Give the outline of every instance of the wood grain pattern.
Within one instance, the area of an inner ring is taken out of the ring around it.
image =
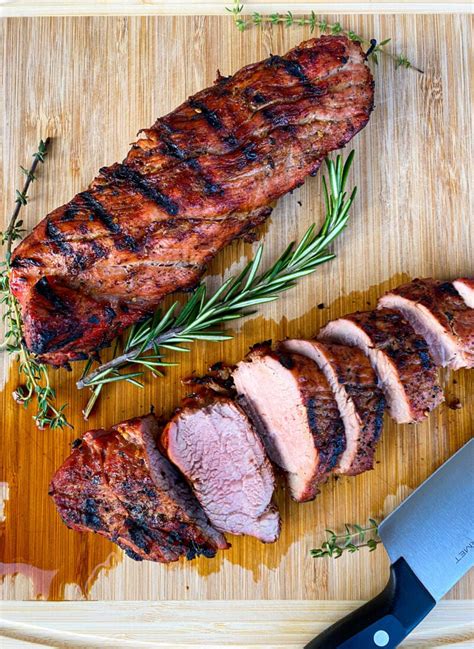
[[[198,604],[186,602],[168,602],[154,603],[132,602],[123,603],[113,602],[37,603],[18,602],[4,606],[3,614],[8,620],[3,625],[2,649],[14,649],[31,647],[30,642],[52,646],[94,649],[102,648],[119,649],[123,647],[170,647],[184,649],[191,646],[195,649],[225,649],[232,647],[251,649],[299,649],[323,629],[358,606],[360,602],[271,602],[252,601],[248,602],[202,602]],[[401,646],[405,649],[472,649],[474,638],[474,604],[468,601],[450,602],[441,602]]]
[[[391,62],[382,62],[376,72],[376,110],[368,127],[353,141],[357,154],[350,181],[360,186],[350,226],[335,246],[338,258],[237,329],[234,342],[194,346],[179,368],[171,368],[164,380],[148,381],[143,392],[126,385],[110,386],[88,425],[79,416],[87,396],[74,390],[74,376],[61,371],[52,374],[61,401],[67,401],[76,430],[62,432],[36,431],[30,414],[12,403],[11,392],[16,385],[15,367],[1,397],[3,481],[8,484],[3,540],[4,598],[179,599],[368,599],[386,580],[388,563],[383,549],[333,561],[311,560],[308,550],[322,541],[325,529],[385,514],[470,437],[473,423],[473,377],[466,372],[442,375],[448,401],[458,397],[464,407],[455,411],[443,404],[422,426],[396,426],[387,419],[375,470],[359,477],[330,482],[315,502],[297,506],[280,490],[278,496],[283,518],[283,538],[269,547],[251,539],[232,538],[233,548],[214,559],[166,566],[134,563],[103,539],[66,530],[46,495],[49,478],[69,452],[69,443],[87,428],[105,426],[147,411],[152,403],[160,413],[169,414],[183,393],[179,379],[193,370],[200,372],[219,359],[234,362],[241,358],[250,344],[262,339],[314,334],[326,321],[349,311],[374,305],[382,291],[410,277],[428,275],[449,278],[472,273],[473,226],[468,164],[472,154],[469,60],[470,20],[467,16],[352,16],[349,25],[365,35],[394,39],[394,44],[426,69],[425,75],[394,68]],[[228,17],[157,17],[153,18],[75,18],[7,19],[0,23],[3,47],[2,76],[3,98],[1,177],[3,215],[8,213],[19,180],[18,165],[24,164],[40,137],[50,134],[54,141],[40,180],[32,189],[32,201],[24,213],[28,227],[87,185],[99,166],[123,158],[137,131],[213,80],[218,66],[223,75],[273,52],[283,52],[310,35],[306,28],[236,31]],[[280,202],[265,230],[266,259],[273,259],[291,239],[322,218],[321,184],[318,176]],[[237,242],[221,253],[208,272],[213,285],[241,266],[256,246]],[[472,575],[456,586],[449,597],[466,599],[474,596]]]
[[[112,15],[212,15],[227,14],[226,7],[233,5],[231,0],[147,0],[82,0],[78,2],[74,0],[0,0],[0,16],[11,17],[29,16]],[[296,0],[261,0],[251,1],[245,2],[245,13],[259,12],[264,13],[285,12],[290,8],[294,14],[309,13],[313,10],[317,12],[370,14],[387,13],[401,14],[408,13],[472,13],[472,6],[471,2],[452,2],[444,0],[397,0],[382,0],[361,2],[357,0],[304,2]]]

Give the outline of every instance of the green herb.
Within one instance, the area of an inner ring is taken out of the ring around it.
[[[345,524],[345,533],[337,534],[331,530],[326,530],[327,534],[327,540],[323,542],[320,548],[311,549],[310,553],[313,558],[318,558],[327,557],[338,558],[345,552],[351,553],[358,552],[361,548],[368,547],[370,552],[374,551],[381,540],[378,534],[378,529],[379,523],[370,517],[368,526],[363,527],[358,524]]]
[[[179,311],[177,301],[165,312],[159,311],[153,316],[131,328],[125,341],[121,354],[89,373],[90,364],[77,384],[77,388],[91,387],[92,394],[84,411],[85,418],[89,415],[104,384],[123,380],[142,386],[136,379],[148,370],[155,376],[161,376],[160,367],[175,364],[164,361],[163,351],[168,350],[179,352],[189,351],[185,345],[197,340],[220,341],[231,339],[232,335],[216,328],[228,322],[255,313],[255,306],[277,300],[281,293],[295,286],[298,279],[315,271],[319,265],[336,257],[328,248],[333,241],[345,228],[349,217],[349,211],[356,193],[355,187],[348,198],[345,189],[349,170],[355,153],[351,151],[345,163],[340,155],[333,161],[326,159],[328,182],[323,175],[323,189],[326,208],[325,222],[319,232],[315,232],[315,225],[311,226],[298,244],[293,242],[267,271],[260,273],[263,245],[259,246],[254,258],[239,275],[228,278],[212,296],[208,296],[206,287],[202,282],[189,300]],[[121,372],[126,366],[129,371]]]
[[[243,31],[252,25],[261,26],[265,24],[277,25],[282,24],[288,27],[295,25],[300,26],[309,25],[312,34],[317,28],[321,33],[334,35],[342,33],[352,40],[368,47],[367,57],[378,65],[378,54],[390,57],[394,62],[396,67],[411,68],[422,74],[424,72],[412,64],[404,54],[394,54],[386,49],[386,45],[392,40],[386,39],[378,43],[373,39],[366,39],[353,31],[345,29],[339,22],[329,23],[324,20],[318,20],[313,10],[310,15],[302,15],[294,16],[291,11],[266,15],[256,12],[247,17],[242,15],[244,5],[238,0],[233,0],[233,6],[225,9],[232,14],[234,22],[239,31]]]
[[[28,191],[31,183],[36,180],[35,172],[39,163],[44,163],[49,139],[40,141],[37,151],[33,155],[33,162],[29,170],[19,167],[26,176],[26,180],[22,190],[16,190],[16,197],[15,206],[7,229],[0,233],[0,240],[5,249],[5,261],[0,262],[0,302],[4,309],[3,319],[6,325],[2,348],[11,354],[17,357],[19,361],[18,368],[20,376],[24,384],[20,385],[13,393],[13,399],[27,407],[35,396],[37,401],[37,410],[33,418],[39,428],[62,428],[66,426],[72,427],[68,422],[64,413],[66,405],[57,408],[54,403],[56,394],[50,383],[47,368],[36,360],[35,356],[30,353],[23,340],[21,315],[18,303],[10,290],[10,277],[12,246],[14,242],[22,238],[25,231],[22,227],[23,221],[18,219],[21,208],[28,204]]]

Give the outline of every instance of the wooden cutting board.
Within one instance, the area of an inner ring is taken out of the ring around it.
[[[249,345],[263,339],[312,335],[331,318],[355,310],[375,307],[377,297],[392,286],[416,276],[447,278],[473,273],[473,212],[468,187],[472,143],[468,61],[470,28],[467,16],[331,16],[364,35],[394,39],[394,49],[404,50],[426,73],[395,69],[391,61],[381,61],[376,75],[376,109],[369,125],[352,143],[357,153],[350,181],[359,188],[349,227],[334,247],[338,257],[283,297],[237,327],[232,343],[194,345],[190,354],[180,356],[181,367],[170,369],[163,380],[147,380],[144,391],[127,385],[110,386],[87,424],[80,415],[88,395],[75,391],[74,382],[80,370],[50,372],[61,403],[66,402],[75,431],[38,431],[31,420],[32,410],[24,410],[13,403],[11,393],[18,383],[16,366],[4,370],[5,387],[1,397],[3,522],[2,526],[3,598],[130,599],[368,599],[386,580],[388,562],[383,549],[335,560],[311,560],[309,550],[323,541],[325,528],[340,529],[345,522],[364,522],[369,516],[382,517],[470,437],[473,423],[473,378],[466,371],[442,374],[447,401],[420,426],[397,426],[387,419],[374,470],[359,477],[330,480],[314,503],[295,505],[281,489],[277,496],[283,519],[282,539],[269,547],[249,538],[232,538],[232,549],[214,559],[163,565],[132,562],[110,543],[94,535],[71,532],[61,523],[47,494],[49,477],[69,453],[70,443],[88,428],[106,426],[148,411],[152,403],[158,413],[169,414],[184,394],[179,379],[220,359],[231,362],[241,359]],[[40,137],[53,137],[50,155],[30,193],[32,201],[24,211],[27,228],[86,186],[100,166],[123,158],[138,131],[214,80],[217,67],[224,75],[272,53],[282,53],[310,35],[306,28],[252,30],[239,34],[229,17],[202,17],[7,19],[0,23],[3,46],[2,195],[3,214],[8,215],[20,180],[19,164],[26,165]],[[265,263],[275,258],[290,241],[323,218],[320,177],[280,201],[264,231]],[[256,246],[237,242],[222,252],[207,273],[214,286],[245,263]],[[473,598],[474,577],[467,577],[452,591],[450,598]],[[451,408],[458,399],[462,408]]]

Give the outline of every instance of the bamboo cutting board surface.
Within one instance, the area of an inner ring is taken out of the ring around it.
[[[232,549],[215,559],[164,565],[132,562],[104,538],[72,532],[61,523],[46,493],[50,476],[69,453],[70,442],[89,428],[106,426],[148,411],[152,403],[159,413],[169,414],[184,393],[179,380],[193,370],[202,372],[215,360],[238,361],[254,341],[287,336],[310,336],[329,320],[352,310],[374,307],[378,296],[388,288],[417,275],[449,278],[472,273],[473,223],[469,191],[469,161],[472,155],[469,60],[470,19],[466,16],[332,16],[364,35],[394,39],[394,45],[426,70],[424,75],[397,69],[385,61],[376,70],[376,109],[368,126],[352,143],[357,152],[350,182],[360,187],[349,227],[334,247],[338,257],[284,296],[235,328],[235,341],[197,346],[160,380],[148,380],[143,391],[124,385],[109,386],[88,424],[79,416],[88,396],[73,389],[79,366],[72,373],[51,372],[60,403],[67,401],[75,431],[38,431],[31,420],[32,412],[18,408],[10,397],[17,378],[16,368],[5,369],[5,387],[2,394],[3,586],[3,599],[232,599],[367,599],[380,589],[387,577],[388,562],[383,549],[331,561],[310,559],[309,550],[323,541],[325,528],[340,529],[344,523],[383,516],[471,436],[473,415],[473,378],[466,371],[442,374],[448,405],[459,399],[463,407],[454,410],[444,403],[422,426],[396,426],[387,418],[374,472],[329,482],[315,502],[296,506],[281,489],[277,496],[283,519],[282,539],[268,547],[252,539],[232,538]],[[282,53],[309,36],[307,28],[251,30],[240,35],[229,17],[204,17],[7,19],[0,23],[3,51],[2,190],[3,215],[9,214],[16,187],[21,183],[18,167],[25,164],[40,137],[53,137],[50,155],[30,193],[32,200],[24,212],[27,228],[86,186],[100,166],[123,158],[136,132],[215,79],[217,67],[224,75],[272,53]],[[263,232],[266,262],[275,258],[288,242],[322,219],[321,183],[318,177],[280,202]],[[212,286],[240,268],[256,247],[238,241],[221,253],[207,272]],[[473,576],[467,577],[450,593],[450,598],[473,598]]]
[[[232,4],[232,0],[147,0],[82,0],[78,2],[74,0],[0,0],[0,16],[58,16],[83,15],[195,15],[226,14],[226,8]],[[331,0],[312,2],[302,2],[298,0],[251,0],[244,3],[244,12],[249,13],[255,12],[270,13],[275,11],[283,13],[290,9],[293,13],[328,12],[342,12],[362,14],[391,13],[469,13],[472,8],[472,3],[441,0],[400,0],[396,3],[391,0],[369,0],[365,2],[358,0],[345,0],[341,2]]]

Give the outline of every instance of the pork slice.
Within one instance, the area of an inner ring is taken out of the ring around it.
[[[379,379],[379,384],[385,395],[389,412],[398,423],[412,423],[420,421],[444,399],[439,382],[438,374],[424,339],[417,335],[409,323],[396,311],[385,309],[354,313],[330,322],[320,331],[319,340],[343,344],[360,348],[368,357]]]
[[[379,308],[390,308],[401,312],[404,317],[412,326],[416,332],[426,340],[432,356],[436,364],[456,370],[465,367],[474,367],[474,310],[469,308],[451,283],[427,278],[425,279],[416,279],[389,292],[379,300]]]
[[[345,450],[340,456],[334,472],[344,475],[356,475],[373,468],[375,450],[382,430],[385,401],[383,394],[377,384],[377,377],[368,359],[360,349],[343,345],[325,343],[315,340],[288,339],[281,343],[281,348],[287,351],[301,354],[313,360],[324,374],[333,391],[345,428],[346,444]]]
[[[51,480],[50,493],[64,522],[75,530],[96,532],[116,543],[132,558],[138,560],[145,559],[162,562],[177,561],[182,555],[190,559],[200,555],[213,557],[217,550],[229,547],[223,535],[212,527],[188,486],[173,466],[156,448],[156,439],[161,427],[153,415],[121,423],[109,430],[89,431]]]
[[[312,360],[298,354],[272,351],[270,346],[266,343],[254,347],[244,360],[239,363],[233,373],[235,386],[245,408],[256,424],[270,458],[286,472],[291,495],[295,501],[302,502],[313,499],[318,492],[318,484],[325,481],[337,462],[345,447],[345,437],[343,425],[333,394],[324,375]]]
[[[280,531],[280,521],[278,512],[272,501],[274,486],[274,475],[260,439],[248,418],[239,406],[229,398],[209,393],[205,399],[201,393],[200,398],[188,398],[163,430],[162,443],[172,461],[187,478],[210,521],[219,530],[238,535],[251,535],[267,543],[276,541]]]
[[[474,278],[460,278],[453,281],[454,287],[461,296],[465,302],[466,306],[472,309],[474,308]]]

